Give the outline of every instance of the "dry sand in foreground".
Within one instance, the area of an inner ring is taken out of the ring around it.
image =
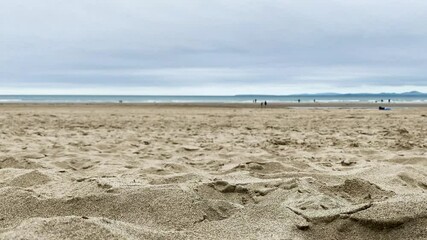
[[[427,239],[427,108],[412,108],[383,111],[372,109],[296,109],[222,108],[132,105],[0,105],[0,239],[266,239]]]

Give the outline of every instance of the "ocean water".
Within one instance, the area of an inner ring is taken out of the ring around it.
[[[131,96],[109,95],[0,95],[0,103],[116,103],[120,101],[124,103],[251,103],[255,98],[259,101],[263,101],[283,103],[297,102],[299,98],[303,102],[313,102],[314,98],[318,102],[364,102],[366,103],[378,101],[380,104],[381,100],[387,103],[389,98],[393,102],[427,103],[427,94],[406,95],[404,94],[342,94],[338,95],[292,95],[280,96],[258,95],[215,96],[158,96],[154,95],[150,96]]]

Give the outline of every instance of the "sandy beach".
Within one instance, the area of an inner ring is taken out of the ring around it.
[[[0,104],[0,239],[304,239],[427,239],[427,106],[422,104],[392,105],[393,111],[378,111],[378,104],[337,104],[273,105],[263,109],[255,105],[151,104]]]

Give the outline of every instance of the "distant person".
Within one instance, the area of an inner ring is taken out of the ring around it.
[[[267,101],[265,101],[264,104],[264,106],[267,106]]]
[[[384,102],[382,98],[381,101],[382,102]]]
[[[379,110],[391,110],[391,108],[387,107],[379,106]]]
[[[391,99],[388,99],[388,103],[392,102],[391,101]]]
[[[261,102],[261,108],[263,108],[264,104],[264,102]]]
[[[302,102],[300,101],[302,100],[298,99],[298,103]]]
[[[256,100],[255,98],[254,103],[257,103],[257,99]]]
[[[316,101],[316,99],[313,99],[314,104]]]
[[[124,102],[121,100],[119,100],[119,103],[122,104]]]

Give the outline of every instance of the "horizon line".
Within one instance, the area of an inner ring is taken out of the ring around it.
[[[202,95],[176,94],[178,95],[170,94],[157,94],[159,95],[153,94],[128,94],[130,95],[122,94],[27,94],[29,93],[23,94],[0,94],[0,96],[132,96],[136,97],[151,96],[178,97],[236,97],[265,96],[279,97],[290,96],[308,96],[321,95],[325,96],[342,95],[384,95],[388,94],[397,95],[427,95],[427,93],[423,92],[415,91],[405,92],[388,92],[368,93],[364,92],[348,93],[331,92],[331,93],[324,92],[316,93],[306,93],[284,94],[283,95],[277,94],[244,94],[222,95]]]

